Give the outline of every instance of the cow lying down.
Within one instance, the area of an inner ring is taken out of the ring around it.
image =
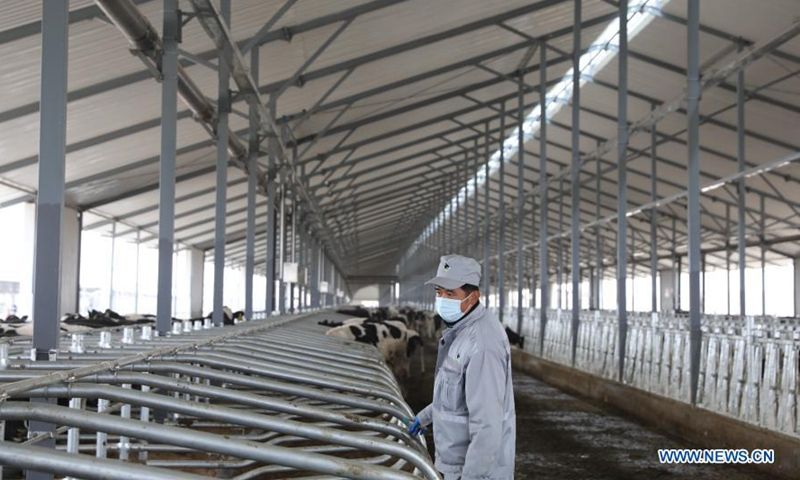
[[[104,311],[90,310],[87,317],[76,313],[66,314],[60,318],[60,329],[61,333],[77,332],[101,328],[129,326],[154,323],[155,319],[154,315],[121,315],[109,308]],[[11,315],[4,321],[0,323],[0,336],[12,337],[17,336],[32,336],[34,322],[24,315],[21,319]]]
[[[103,311],[89,310],[87,317],[77,313],[65,314],[60,320],[60,332],[65,333],[71,333],[103,328],[122,327],[154,324],[157,316],[150,314],[130,314],[122,315],[110,309]],[[33,336],[33,321],[29,320],[27,316],[19,317],[12,315],[0,322],[0,337]],[[233,312],[229,307],[223,307],[224,325],[232,325],[244,319],[244,311]],[[193,320],[203,320],[203,318],[211,318],[211,313],[207,317],[192,319]],[[173,321],[181,322],[183,320],[172,317]]]
[[[407,378],[410,373],[410,364],[409,359],[418,347],[422,347],[422,339],[416,331],[410,329],[401,321],[392,320],[380,321],[358,318],[347,320],[341,324],[330,329],[325,333],[328,335],[373,345],[379,350],[398,378]]]

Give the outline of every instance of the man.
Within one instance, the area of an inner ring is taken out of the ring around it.
[[[435,464],[446,480],[499,479],[512,479],[514,472],[515,442],[515,412],[512,381],[510,347],[504,329],[492,313],[479,303],[480,265],[474,259],[457,255],[448,255],[441,257],[436,277],[425,283],[435,285],[436,293],[435,309],[448,328],[444,331],[438,351],[433,400],[432,404],[423,409],[410,424],[409,432],[414,435],[433,422],[436,453]]]

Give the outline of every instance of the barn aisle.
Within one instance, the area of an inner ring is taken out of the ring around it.
[[[662,434],[592,401],[569,395],[522,372],[514,371],[514,381],[517,418],[516,479],[556,480],[567,479],[607,480],[642,479],[649,480],[699,478],[711,480],[765,480],[772,477],[751,467],[714,465],[660,465],[656,451],[661,448],[692,448],[693,446]],[[430,342],[426,346],[425,373],[421,372],[419,360],[412,362],[412,378],[400,384],[406,391],[407,401],[415,412],[427,405],[432,397],[433,378],[437,347]],[[430,452],[434,454],[433,439],[430,431],[427,438]]]

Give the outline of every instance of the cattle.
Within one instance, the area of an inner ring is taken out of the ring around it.
[[[222,312],[223,314],[223,325],[234,325],[234,324],[245,320],[243,311],[233,312],[228,306],[223,306]],[[196,319],[198,320],[209,319],[213,319],[213,312],[209,312],[203,319]]]
[[[336,310],[336,314],[337,313],[355,317],[368,318],[372,315],[366,308],[359,306],[355,306],[349,305],[347,306],[343,306]]]
[[[439,315],[432,312],[420,310],[416,310],[410,307],[402,307],[399,309],[400,315],[407,318],[407,325],[419,332],[423,338],[430,340],[436,340],[441,332],[443,325],[442,319]]]
[[[382,321],[355,318],[346,321],[341,325],[327,330],[326,335],[352,340],[373,345],[379,350],[398,378],[406,378],[410,375],[409,358],[422,344],[422,340],[417,332],[406,327],[403,322],[390,320]]]
[[[100,328],[110,328],[154,324],[157,316],[150,314],[130,314],[122,315],[110,309],[102,310],[89,309],[87,317],[75,312],[63,315],[60,320],[60,331],[64,333],[77,332]],[[33,322],[27,316],[19,317],[10,314],[4,321],[0,321],[0,337],[33,336]],[[226,305],[223,309],[224,325],[231,325],[246,320],[243,310],[234,312]],[[190,319],[194,321],[201,320],[212,317],[210,312],[207,317]],[[172,321],[182,322],[182,320],[172,317]]]
[[[323,319],[323,320],[318,322],[318,325],[320,325],[333,328],[334,327],[338,327],[343,325],[343,322],[331,321],[327,319]]]
[[[524,348],[524,343],[525,337],[515,332],[506,326],[505,329],[506,334],[511,345],[516,345],[520,348]]]
[[[77,332],[101,328],[120,327],[155,323],[155,315],[122,315],[110,309],[103,311],[89,309],[87,317],[77,313],[64,314],[60,319],[60,331],[64,333]],[[33,321],[24,316],[20,318],[13,315],[0,324],[0,336],[33,336]]]

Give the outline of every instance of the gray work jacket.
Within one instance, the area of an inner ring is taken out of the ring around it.
[[[444,331],[438,350],[433,399],[433,403],[417,414],[422,425],[434,424],[434,439],[436,450],[436,467],[447,479],[460,477],[464,480],[479,479],[512,479],[514,472],[515,446],[515,411],[513,391],[510,346],[503,327],[491,312],[480,304],[461,321]]]

